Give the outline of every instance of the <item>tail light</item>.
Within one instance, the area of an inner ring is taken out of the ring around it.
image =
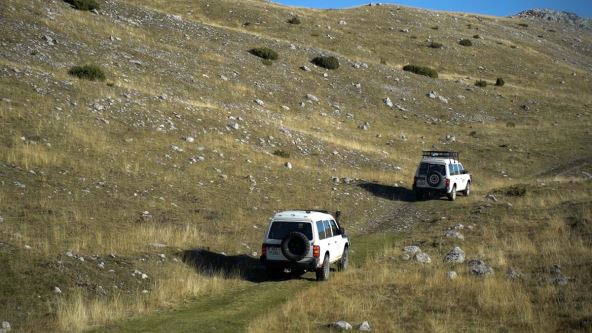
[[[418,177],[414,177],[413,186],[415,186],[417,182]]]
[[[450,185],[450,179],[446,178],[445,181],[445,186],[447,189]]]
[[[320,257],[320,246],[316,245],[314,245],[313,248],[313,257],[317,258]]]
[[[261,255],[262,257],[266,258],[267,254],[267,248],[266,244],[262,244]]]

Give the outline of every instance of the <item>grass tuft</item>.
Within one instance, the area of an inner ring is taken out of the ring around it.
[[[252,54],[263,59],[270,60],[277,60],[279,57],[278,53],[272,49],[266,47],[263,47],[259,48],[254,48],[248,51]]]
[[[437,71],[431,68],[426,66],[410,65],[405,65],[403,68],[404,71],[408,71],[419,75],[427,76],[433,78],[438,78],[438,74]]]
[[[96,65],[84,65],[82,66],[75,66],[71,68],[67,73],[78,78],[93,81],[103,81],[107,78],[102,68]]]
[[[317,66],[328,69],[333,70],[338,69],[339,67],[339,61],[336,57],[332,56],[319,56],[312,59],[311,62]]]
[[[65,0],[63,1],[69,4],[74,8],[78,10],[87,11],[96,10],[100,9],[100,7],[98,3],[94,0]]]

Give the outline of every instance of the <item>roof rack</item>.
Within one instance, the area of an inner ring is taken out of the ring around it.
[[[314,209],[285,209],[281,211],[303,211],[307,213],[313,212],[317,212],[322,213],[329,214],[329,212],[328,210]]]
[[[425,158],[449,158],[457,160],[459,160],[459,152],[445,151],[423,151],[422,153],[422,157]]]

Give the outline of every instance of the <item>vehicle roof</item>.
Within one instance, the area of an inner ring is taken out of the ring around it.
[[[284,211],[274,214],[272,220],[278,220],[291,221],[289,220],[300,221],[305,220],[314,221],[330,219],[334,219],[332,215],[320,212],[315,211],[293,210],[288,211]]]
[[[450,158],[434,157],[425,157],[423,158],[422,158],[421,162],[440,163],[449,163],[447,164],[454,163],[460,163],[458,164],[462,163],[458,160]]]

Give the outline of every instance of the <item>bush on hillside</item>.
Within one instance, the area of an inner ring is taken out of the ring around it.
[[[496,81],[495,86],[504,86],[505,82],[503,78],[497,78]]]
[[[273,151],[273,155],[278,156],[284,158],[290,158],[291,155],[290,152],[289,152],[282,150],[278,150],[280,149]]]
[[[287,21],[287,23],[292,24],[301,24],[301,21],[299,17],[297,16],[295,16],[291,18]]]
[[[439,26],[434,26],[430,28],[433,30],[439,30]]]
[[[263,59],[272,60],[277,60],[279,57],[278,53],[270,48],[263,47],[261,48],[254,48],[248,51],[252,54]]]
[[[487,82],[483,80],[480,80],[476,81],[475,85],[479,87],[485,88],[487,86]]]
[[[65,2],[69,4],[73,7],[78,10],[82,10],[87,11],[98,9],[100,8],[99,4],[94,0],[64,0]]]
[[[419,75],[427,76],[433,78],[438,78],[438,74],[436,70],[433,69],[426,66],[408,65],[407,65],[403,67],[403,70],[406,71],[412,72]]]
[[[502,190],[501,193],[507,196],[517,197],[521,197],[525,195],[527,191],[525,186],[523,185],[515,185],[510,187],[509,187]]]
[[[522,27],[528,27],[528,24],[524,23],[519,23],[518,25]]]
[[[468,39],[463,39],[459,41],[459,44],[463,46],[471,46],[473,45],[471,41]]]
[[[427,45],[431,48],[438,49],[443,47],[443,44],[436,42],[431,42]]]
[[[339,68],[339,62],[337,58],[333,56],[319,56],[312,59],[311,62],[317,66],[324,68],[333,70]]]
[[[480,39],[481,38],[479,34],[475,34],[474,36],[473,34],[473,38],[476,39]]]
[[[107,78],[104,72],[99,66],[95,65],[85,65],[83,66],[75,66],[71,68],[67,73],[78,78],[93,81],[103,81]]]

